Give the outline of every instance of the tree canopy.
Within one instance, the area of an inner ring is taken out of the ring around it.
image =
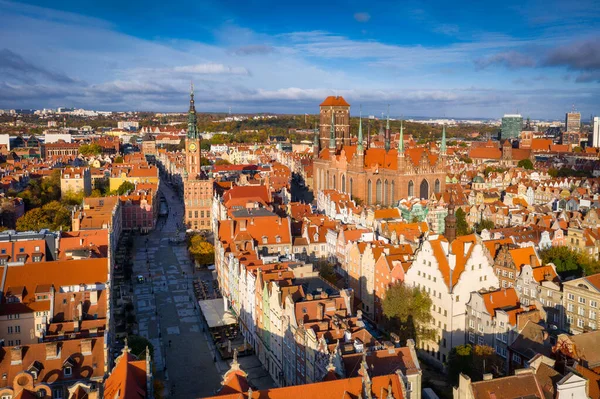
[[[135,335],[129,335],[127,338],[127,344],[130,349],[130,352],[138,358],[138,359],[143,360],[146,358],[146,348],[148,348],[150,353],[151,358],[153,358],[154,348],[151,342],[145,338],[141,336]]]
[[[195,260],[199,265],[204,266],[210,265],[214,263],[214,246],[205,239],[202,235],[195,234],[188,237],[188,248],[189,252]]]
[[[135,190],[135,185],[132,183],[128,181],[125,181],[118,187],[117,192],[118,195],[123,195],[129,192],[131,192]]]
[[[315,265],[317,268],[319,272],[320,277],[335,285],[337,282],[337,277],[335,272],[334,271],[334,267],[331,263],[326,261],[321,261],[323,262],[317,262]]]
[[[216,160],[214,164],[217,165],[228,165],[232,164],[227,160],[223,159],[220,159]]]
[[[457,236],[461,236],[466,235],[471,233],[471,231],[466,220],[466,214],[462,208],[458,208],[455,213],[456,219],[456,228]]]
[[[79,149],[79,153],[85,156],[87,156],[98,155],[102,153],[102,148],[99,144],[95,143],[92,143],[88,144],[84,144],[80,145]]]
[[[383,304],[383,313],[386,318],[388,331],[396,333],[404,343],[408,339],[414,339],[418,342],[424,339],[430,338],[432,334],[428,327],[428,323],[432,320],[431,311],[432,302],[428,294],[423,290],[400,283],[393,285],[387,290]]]
[[[533,162],[529,159],[523,159],[518,162],[517,166],[528,170],[532,170],[534,169]]]
[[[479,234],[485,229],[490,230],[495,228],[495,224],[491,220],[487,219],[480,219],[482,220],[478,223],[477,223],[475,227],[475,231]]]
[[[595,274],[600,272],[600,262],[593,259],[586,254],[574,251],[565,246],[553,246],[540,251],[540,255],[544,264],[549,263],[553,263],[556,267],[557,272],[564,277],[573,276],[578,277]]]
[[[71,226],[71,211],[63,204],[57,201],[53,201],[41,207],[32,209],[28,211],[21,217],[17,219],[16,228],[20,231],[38,231],[45,228],[52,230],[69,230]]]
[[[21,191],[17,196],[23,199],[26,209],[29,210],[46,204],[52,201],[58,201],[61,197],[61,182],[60,184],[61,173],[61,169],[55,169],[49,176],[39,179],[31,179],[28,184],[25,190]]]

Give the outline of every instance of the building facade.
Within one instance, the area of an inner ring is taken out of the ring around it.
[[[565,128],[567,132],[580,132],[581,124],[581,114],[578,112],[568,112],[566,115],[565,124]]]
[[[85,196],[90,196],[92,189],[92,184],[90,168],[80,167],[76,168],[66,168],[61,171],[61,197],[68,193],[78,193],[83,192]]]
[[[335,190],[359,199],[368,205],[378,204],[386,206],[396,203],[399,198],[410,197],[430,198],[433,194],[443,192],[446,182],[446,151],[445,128],[439,153],[435,153],[424,147],[404,148],[403,127],[400,132],[397,148],[391,148],[391,133],[388,125],[385,136],[385,148],[372,148],[364,143],[362,131],[362,120],[359,125],[357,145],[349,145],[348,128],[344,121],[349,117],[349,105],[340,97],[330,97],[321,104],[321,128],[319,137],[315,136],[313,152],[315,158],[313,164],[314,170],[313,177],[316,190]],[[323,140],[323,135],[329,133],[329,138]],[[332,104],[346,104],[342,110],[342,105],[329,105]],[[328,142],[327,147],[323,146],[323,142]],[[325,119],[330,121],[326,127]]]
[[[502,117],[501,134],[501,139],[505,139],[518,138],[521,132],[523,124],[523,117],[519,114],[507,114]]]

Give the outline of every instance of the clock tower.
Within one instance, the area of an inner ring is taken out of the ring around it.
[[[190,105],[188,113],[188,124],[187,135],[185,141],[185,168],[183,172],[184,197],[185,209],[184,220],[187,229],[198,230],[210,230],[213,223],[212,214],[213,184],[213,179],[201,170],[201,150],[200,146],[201,142],[197,126],[197,118],[194,101],[193,84],[190,95]]]
[[[197,127],[197,117],[195,108],[193,86],[192,84],[190,96],[190,105],[188,113],[188,127],[185,147],[186,155],[186,168],[187,178],[192,179],[197,179],[199,174],[201,173],[201,160],[200,139]]]

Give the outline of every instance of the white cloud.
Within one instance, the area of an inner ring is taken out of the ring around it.
[[[359,22],[363,23],[367,22],[371,19],[371,15],[369,13],[365,12],[358,12],[354,14],[354,19]]]
[[[192,74],[200,74],[233,75],[250,75],[250,72],[246,68],[239,66],[235,67],[229,66],[223,64],[211,63],[207,63],[205,64],[200,64],[174,67],[173,70],[175,72],[187,73]]]

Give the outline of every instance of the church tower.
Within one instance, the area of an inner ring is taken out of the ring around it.
[[[447,239],[449,243],[452,243],[456,237],[457,221],[455,214],[455,207],[454,200],[452,194],[450,194],[450,198],[448,206],[448,213],[445,219],[445,231],[444,235]]]
[[[188,127],[185,147],[186,157],[186,173],[188,179],[197,179],[199,174],[201,173],[201,160],[200,139],[197,127],[197,117],[195,107],[193,85],[192,83],[190,97],[190,104],[188,114]]]

